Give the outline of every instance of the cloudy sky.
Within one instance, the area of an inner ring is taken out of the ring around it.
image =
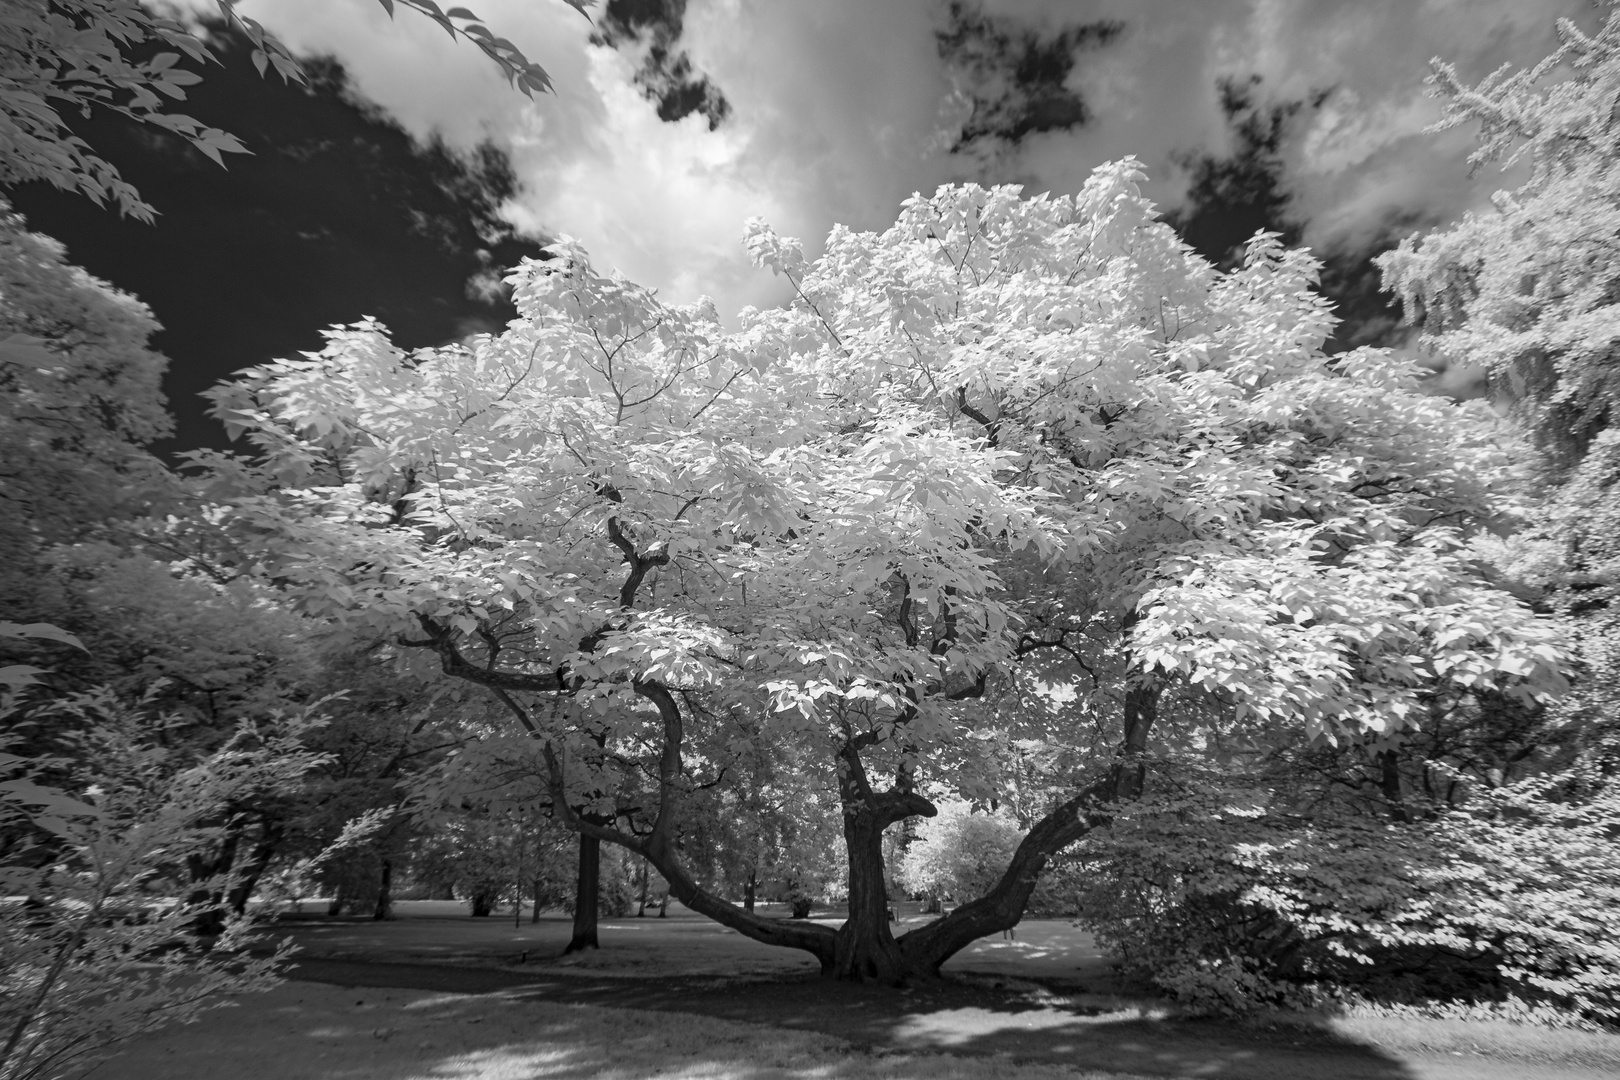
[[[36,182],[9,193],[32,227],[64,241],[72,260],[148,302],[166,328],[153,343],[172,360],[165,386],[178,426],[162,453],[225,442],[197,394],[240,368],[320,346],[322,328],[375,315],[410,349],[500,327],[513,312],[489,281],[560,233],[581,239],[595,260],[682,303],[709,294],[723,317],[787,300],[784,282],[748,265],[740,241],[744,219],[759,215],[816,253],[832,224],[882,230],[907,196],[953,180],[1024,184],[1027,192],[1073,192],[1101,162],[1135,154],[1153,177],[1150,192],[1197,249],[1218,260],[1258,227],[1279,228],[1328,259],[1323,286],[1347,317],[1336,344],[1400,344],[1404,334],[1367,258],[1414,230],[1449,221],[1506,183],[1498,172],[1468,176],[1469,129],[1425,136],[1440,107],[1422,93],[1430,56],[1445,56],[1472,82],[1504,63],[1532,64],[1553,49],[1557,16],[1594,29],[1603,13],[1578,0],[597,0],[589,21],[562,0],[465,0],[484,22],[548,70],[557,92],[526,100],[478,50],[407,9],[391,20],[377,0],[243,0],[238,7],[311,61],[308,88],[257,77],[241,40],[218,45],[226,66],[206,66],[184,109],[239,136],[252,151],[221,170],[173,136],[102,113],[74,124],[161,212],[155,227],[126,220]],[[1465,393],[1467,373],[1447,372],[1436,387]],[[214,0],[174,0],[206,18]]]
[[[743,219],[757,214],[815,246],[834,222],[881,229],[907,194],[955,179],[1024,183],[1027,190],[1072,191],[1098,163],[1133,153],[1147,165],[1158,201],[1174,207],[1186,191],[1188,154],[1223,152],[1228,135],[1217,89],[1221,81],[1261,79],[1253,94],[1266,103],[1303,102],[1281,147],[1292,209],[1315,247],[1363,245],[1412,222],[1444,220],[1479,202],[1500,176],[1470,180],[1462,164],[1469,133],[1421,134],[1438,109],[1421,91],[1430,56],[1448,57],[1472,81],[1503,62],[1530,63],[1551,51],[1556,16],[1595,26],[1600,15],[1584,0],[1208,0],[632,0],[594,7],[594,26],[560,0],[473,0],[473,11],[549,70],[558,90],[531,103],[510,91],[487,59],[420,17],[403,11],[395,21],[366,0],[247,0],[240,6],[300,52],[333,52],[347,67],[360,90],[420,137],[436,131],[454,146],[491,138],[509,148],[526,191],[506,209],[516,224],[580,238],[596,260],[681,301],[710,293],[723,313],[780,299],[776,282],[747,266],[738,241]]]

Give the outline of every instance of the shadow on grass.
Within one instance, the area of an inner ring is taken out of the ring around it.
[[[1266,1031],[1215,1022],[1178,1019],[1152,1006],[1122,1005],[1115,999],[987,978],[951,980],[903,991],[807,978],[740,980],[734,978],[646,979],[548,975],[422,965],[305,960],[292,973],[295,978],[351,986],[414,988],[454,994],[495,994],[514,1003],[591,1005],[659,1013],[684,1013],[781,1029],[834,1037],[853,1044],[869,1056],[943,1053],[1018,1062],[1061,1068],[1117,1071],[1143,1075],[1255,1080],[1417,1080],[1420,1075],[1392,1056],[1321,1027]],[[584,1052],[585,1032],[558,1032],[535,1044],[479,1053],[529,1055],[500,1065],[489,1057],[476,1067],[487,1071],[424,1071],[433,1078],[546,1076],[549,1080],[583,1080],[612,1064]],[[645,1022],[660,1034],[639,1034],[637,1022],[620,1020],[608,1040],[629,1047],[637,1037],[669,1042],[671,1031],[690,1031],[699,1041],[691,1050],[724,1067],[711,1075],[749,1079],[795,1075],[789,1063],[760,1064],[758,1046],[733,1061],[710,1057],[711,1025],[671,1024],[662,1018]],[[458,1014],[478,1006],[447,997],[431,1008]],[[735,1038],[760,1042],[758,1029],[749,1028]],[[586,1028],[597,1022],[575,1013]]]

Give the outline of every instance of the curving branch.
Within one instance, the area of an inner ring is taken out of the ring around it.
[[[1157,716],[1158,688],[1137,686],[1127,697],[1125,736],[1110,772],[1040,818],[1021,842],[1000,879],[988,894],[962,905],[940,919],[905,934],[897,940],[902,951],[917,969],[935,974],[943,962],[974,941],[1018,924],[1042,871],[1051,858],[1095,829],[1111,825],[1115,804],[1140,795],[1144,770],[1141,756]]]
[[[585,818],[567,804],[565,768],[549,738],[543,745],[554,805],[567,826],[580,834],[617,845],[647,859],[669,883],[671,895],[690,909],[763,944],[801,949],[816,957],[825,971],[833,964],[836,931],[820,924],[768,919],[751,914],[700,886],[681,862],[674,834],[680,797],[682,722],[678,705],[668,688],[652,680],[636,680],[635,691],[657,705],[665,726],[664,749],[659,763],[660,807],[652,831],[641,837]]]
[[[669,564],[670,558],[667,549],[658,544],[644,551],[638,551],[632,538],[626,534],[617,517],[608,517],[606,525],[609,539],[621,552],[623,561],[631,567],[620,589],[620,609],[629,609],[633,607],[636,594],[650,568]]]
[[[960,412],[977,422],[985,429],[988,447],[997,447],[1000,428],[1000,419],[992,420],[982,411],[968,402],[965,387],[958,387],[956,403]]]
[[[572,690],[563,668],[543,675],[499,670],[474,664],[463,656],[453,637],[452,631],[426,615],[418,614],[416,618],[428,636],[425,640],[410,639],[402,636],[395,639],[400,646],[433,649],[440,658],[441,668],[447,675],[502,691],[553,693]]]

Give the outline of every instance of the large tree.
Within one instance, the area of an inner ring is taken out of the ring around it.
[[[1435,686],[1484,687],[1526,700],[1558,688],[1560,655],[1532,613],[1480,577],[1459,538],[1509,509],[1496,492],[1512,465],[1489,414],[1418,393],[1415,371],[1372,349],[1325,357],[1332,316],[1310,289],[1315,264],[1260,235],[1239,270],[1223,275],[1180,243],[1141,195],[1136,163],[1100,168],[1076,197],[1021,199],[1017,188],[948,187],[910,200],[883,234],[835,229],[817,263],[757,222],[746,239],[757,261],[790,279],[797,300],[724,332],[708,302],[673,308],[630,282],[597,274],[573,243],[511,275],[520,317],[502,334],[407,356],[372,322],[333,330],[321,354],[255,368],[217,392],[218,415],[257,447],[257,460],[207,459],[257,564],[325,616],[362,623],[436,655],[446,675],[487,686],[542,746],[556,805],[580,832],[646,857],[686,905],[757,940],[810,951],[829,974],[894,982],[931,975],[962,946],[1018,922],[1044,864],[1138,792],[1153,741],[1264,731],[1299,740],[1392,739],[1420,722]],[[801,746],[829,770],[847,850],[849,917],[839,928],[758,918],[704,886],[680,844],[683,807],[755,739]],[[1051,799],[988,894],[896,939],[887,924],[883,831],[906,817],[936,813],[930,792],[983,796],[1010,782],[983,748],[1013,732],[1057,743],[1097,742],[1109,748],[1091,776]],[[654,776],[654,789],[632,809],[616,804],[590,766],[604,752]],[[1031,672],[1073,686],[1075,705],[1028,692]]]
[[[1620,10],[1612,10],[1601,29],[1589,36],[1568,20],[1558,23],[1560,45],[1552,54],[1525,70],[1506,65],[1470,88],[1453,67],[1436,58],[1430,87],[1446,104],[1440,127],[1479,123],[1479,145],[1468,161],[1476,168],[1495,161],[1528,166],[1520,187],[1495,194],[1493,211],[1467,215],[1455,226],[1412,237],[1380,261],[1390,287],[1399,294],[1429,349],[1485,367],[1495,390],[1539,449],[1547,500],[1538,522],[1503,553],[1504,570],[1528,593],[1564,615],[1589,668],[1580,693],[1565,709],[1590,731],[1613,731],[1614,673],[1620,660],[1620,556],[1615,542],[1620,515],[1620,260],[1614,241],[1620,225],[1620,116],[1612,106],[1620,87]]]
[[[1437,58],[1429,84],[1446,109],[1435,130],[1478,122],[1479,144],[1467,160],[1476,169],[1495,163],[1529,167],[1521,186],[1494,194],[1492,210],[1467,214],[1453,226],[1410,237],[1380,261],[1388,287],[1401,297],[1409,318],[1423,329],[1428,346],[1444,356],[1485,366],[1494,392],[1516,406],[1521,420],[1561,474],[1577,464],[1597,433],[1614,424],[1620,399],[1620,366],[1615,358],[1620,331],[1620,264],[1613,247],[1620,226],[1620,118],[1611,106],[1620,88],[1620,11],[1612,11],[1601,29],[1589,37],[1570,21],[1559,22],[1560,48],[1528,69],[1506,64],[1472,87],[1465,84],[1454,67]]]

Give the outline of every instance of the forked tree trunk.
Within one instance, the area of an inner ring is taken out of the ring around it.
[[[871,808],[861,807],[852,813],[845,809],[844,831],[848,853],[849,916],[835,936],[832,958],[823,961],[823,973],[839,978],[904,985],[912,973],[888,921],[888,901],[882,845],[884,827],[892,823]]]
[[[1020,844],[1003,876],[989,893],[895,940],[889,928],[881,846],[883,830],[910,815],[933,817],[938,809],[903,783],[882,792],[872,790],[858,751],[878,736],[852,738],[839,752],[839,790],[849,851],[850,916],[839,930],[799,922],[763,919],[702,888],[682,864],[674,845],[681,796],[683,718],[674,694],[659,681],[637,679],[632,684],[636,693],[656,705],[666,733],[659,763],[659,810],[651,831],[641,837],[566,811],[564,766],[549,741],[543,744],[555,800],[582,842],[608,840],[648,859],[669,883],[669,893],[692,910],[761,943],[796,948],[816,956],[825,975],[903,983],[912,978],[936,979],[941,964],[970,943],[1018,924],[1046,861],[1093,829],[1110,823],[1113,802],[1139,794],[1143,785],[1142,752],[1156,715],[1157,693],[1149,687],[1127,693],[1124,742],[1110,773],[1040,819]],[[540,677],[486,671],[464,660],[448,632],[424,616],[420,619],[447,673],[492,686],[533,736],[544,737],[537,724],[507,690],[559,692],[569,688],[560,675]],[[633,567],[625,588],[625,608],[649,564],[609,519],[610,535]]]
[[[586,949],[598,949],[598,912],[600,888],[600,840],[595,837],[580,835],[579,841],[578,873],[571,939],[565,950],[565,955]]]

